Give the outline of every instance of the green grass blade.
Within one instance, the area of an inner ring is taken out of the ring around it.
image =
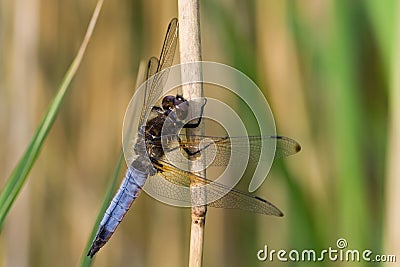
[[[369,0],[364,2],[369,16],[369,21],[371,22],[376,38],[376,42],[378,42],[378,48],[384,60],[384,67],[386,68],[384,73],[389,75],[391,72],[390,70],[392,62],[393,56],[393,49],[395,49],[394,45],[395,43],[393,39],[395,35],[396,27],[396,16],[398,1],[392,0],[386,0],[384,6],[377,1]],[[385,78],[390,79],[390,76]]]
[[[107,191],[103,201],[102,206],[99,212],[95,223],[92,230],[86,246],[81,258],[79,266],[84,267],[88,267],[92,265],[93,259],[87,256],[87,253],[97,232],[98,227],[103,216],[106,210],[110,203],[118,184],[119,179],[122,167],[124,162],[124,157],[122,149],[120,155],[110,182],[107,188]]]
[[[345,238],[355,247],[369,246],[371,239],[369,232],[371,228],[370,217],[370,210],[368,204],[367,186],[365,181],[366,171],[363,165],[363,148],[362,137],[367,131],[365,119],[365,107],[362,102],[363,96],[362,84],[358,77],[359,60],[360,56],[357,52],[362,43],[357,37],[357,32],[361,31],[362,27],[360,11],[362,7],[355,2],[343,1],[335,1],[330,14],[333,23],[329,30],[329,40],[325,45],[321,45],[317,51],[321,60],[324,78],[325,90],[330,101],[329,112],[329,129],[332,135],[332,149],[334,171],[332,176],[335,186],[331,188],[334,195],[334,216],[330,215],[336,223],[336,228],[332,235]]]
[[[35,134],[24,154],[7,181],[5,186],[0,195],[0,228],[2,228],[3,223],[14,201],[18,195],[39,153],[44,141],[46,138],[57,116],[59,109],[68,90],[69,86],[79,67],[87,47],[88,43],[91,38],[97,19],[103,3],[103,0],[99,0],[94,11],[85,36],[77,55],[65,75],[60,85],[57,93],[50,105]]]

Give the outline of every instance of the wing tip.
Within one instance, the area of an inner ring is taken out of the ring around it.
[[[178,18],[177,17],[173,17],[170,22],[171,23],[178,23]]]
[[[263,213],[267,215],[271,215],[279,217],[283,217],[284,215],[284,213],[278,208],[271,203],[264,199],[260,197],[256,196],[253,196],[257,199],[263,202],[268,204],[274,208],[273,211],[268,210],[270,211],[267,213]]]
[[[295,148],[295,152],[297,153],[301,151],[301,145],[298,143],[296,143]]]
[[[174,17],[173,17],[168,25],[167,32],[173,27],[175,27],[175,32],[177,32],[178,28],[178,18]]]
[[[300,144],[296,141],[290,138],[283,136],[279,136],[280,135],[276,136],[273,136],[273,138],[282,140],[286,140],[292,143],[293,145],[292,155],[293,154],[295,154],[301,151],[301,149],[302,149]]]

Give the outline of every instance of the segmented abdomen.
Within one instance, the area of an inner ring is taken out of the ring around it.
[[[124,179],[120,186],[118,191],[112,200],[109,206],[106,211],[104,216],[100,224],[99,229],[88,253],[88,256],[92,257],[110,238],[136,198],[137,198],[148,176],[148,172],[142,172],[131,166],[128,169]]]

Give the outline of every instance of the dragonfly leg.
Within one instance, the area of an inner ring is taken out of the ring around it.
[[[188,147],[185,145],[181,145],[181,147],[188,155],[189,156],[195,156],[199,154],[203,151],[210,147],[211,146],[215,144],[217,144],[225,141],[230,137],[222,137],[224,138],[219,138],[221,139],[214,142],[211,142],[206,145],[203,146],[199,149],[195,151],[193,151]]]
[[[195,151],[191,151],[189,148],[185,147],[183,147],[183,149],[187,154],[187,155],[191,157],[199,154],[203,149]]]
[[[182,128],[197,128],[200,124],[202,119],[204,108],[205,104],[206,106],[207,100],[208,99],[204,98],[204,103],[201,107],[200,115],[197,122],[193,123],[191,123],[191,121],[185,124]]]
[[[151,110],[153,111],[151,112],[156,112],[160,114],[164,114],[164,112],[162,108],[157,106],[153,106]]]

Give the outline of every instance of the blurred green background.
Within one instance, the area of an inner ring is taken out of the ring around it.
[[[260,262],[255,255],[268,244],[269,249],[314,249],[318,251],[336,246],[337,238],[346,238],[349,249],[371,249],[374,254],[395,254],[400,262],[400,213],[396,205],[400,200],[400,69],[400,4],[394,0],[381,1],[257,0],[202,0],[200,9],[203,59],[227,64],[242,71],[256,82],[266,95],[275,116],[278,133],[293,138],[301,143],[303,149],[298,155],[276,162],[269,177],[257,194],[270,200],[284,211],[285,217],[279,218],[263,216],[240,211],[228,211],[210,208],[207,215],[203,266],[393,266],[397,264],[332,262],[327,260],[317,263]],[[77,266],[88,239],[119,155],[124,112],[134,91],[140,61],[159,54],[166,27],[171,18],[177,16],[177,1],[156,1],[123,0],[105,2],[91,43],[44,147],[6,221],[0,236],[0,266]],[[31,139],[67,68],[77,52],[96,2],[72,0],[2,0],[0,4],[0,180],[2,187]],[[190,210],[167,206],[142,193],[111,240],[97,255],[94,266],[186,266],[188,261],[190,222]]]

